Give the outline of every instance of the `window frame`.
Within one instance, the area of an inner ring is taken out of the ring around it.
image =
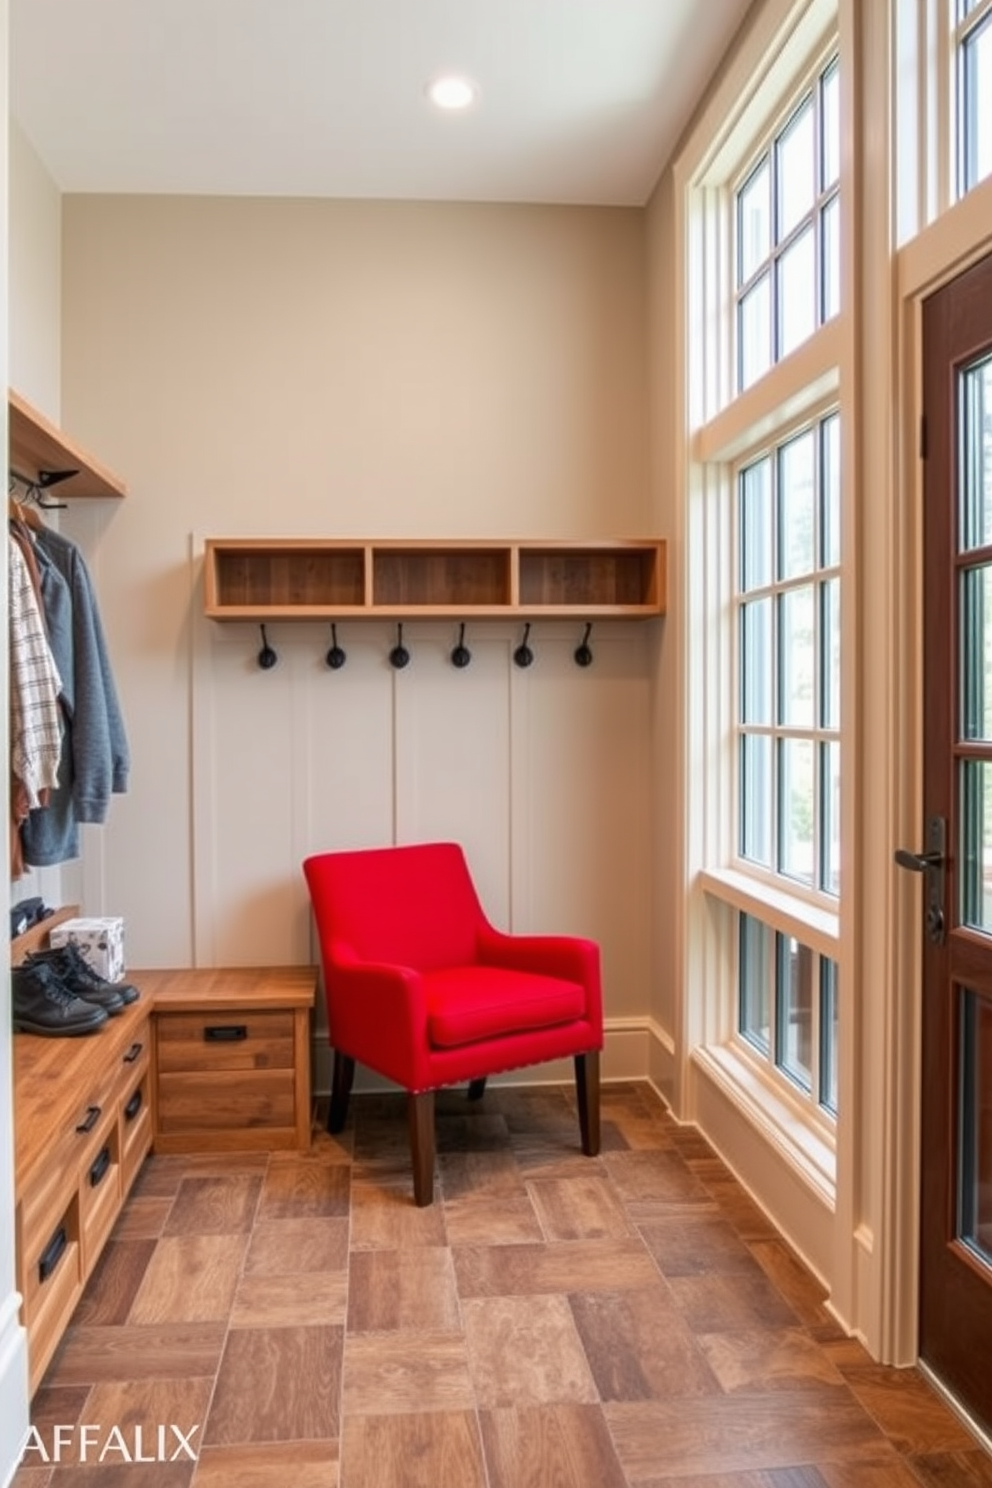
[[[817,532],[815,561],[807,574],[784,578],[776,571],[767,583],[745,591],[741,584],[742,562],[739,511],[740,476],[764,457],[777,464],[782,449],[808,431],[815,431],[816,445],[817,517],[819,526],[823,520],[822,495],[823,431],[828,421],[841,416],[835,398],[798,419],[780,427],[773,438],[743,453],[733,466],[734,536],[734,660],[736,673],[733,687],[734,771],[732,788],[740,825],[730,863],[740,871],[774,883],[828,909],[838,907],[840,894],[823,886],[826,818],[823,809],[822,746],[842,743],[841,722],[825,723],[823,705],[830,686],[823,678],[823,649],[827,639],[819,609],[827,585],[842,582],[843,566],[840,556],[835,563],[823,562],[822,535]],[[773,717],[771,723],[756,723],[744,719],[741,615],[746,604],[767,596],[776,607],[784,593],[807,586],[813,589],[814,621],[814,673],[813,722],[808,725],[783,723],[778,695],[783,658],[776,638],[772,655]],[[781,775],[777,762],[773,763],[774,802],[771,826],[775,866],[747,856],[743,850],[744,793],[741,785],[743,741],[748,736],[768,736],[775,754],[783,740],[810,741],[814,754],[814,871],[812,883],[782,870]],[[773,499],[773,525],[778,523],[778,503]],[[839,607],[843,610],[843,589]]]
[[[687,346],[685,410],[686,541],[689,583],[689,758],[706,758],[707,768],[694,778],[691,769],[687,867],[701,897],[687,924],[685,973],[690,987],[701,977],[700,1002],[686,1013],[686,1089],[714,1087],[764,1132],[820,1201],[833,1206],[837,1180],[837,1119],[832,1109],[820,1107],[741,1039],[737,1029],[738,963],[736,912],[743,910],[836,964],[844,981],[840,902],[741,861],[736,851],[737,761],[732,744],[736,719],[734,469],[744,455],[827,412],[846,410],[848,394],[841,386],[842,369],[852,366],[849,300],[851,233],[846,205],[840,208],[841,298],[837,313],[741,393],[736,383],[736,192],[809,87],[838,57],[841,129],[838,193],[843,202],[852,194],[852,158],[847,135],[851,105],[840,35],[844,0],[811,0],[802,12],[768,8],[769,21],[780,26],[731,108],[716,109],[699,125],[709,141],[691,164],[684,158],[676,167],[676,189],[684,190],[684,303],[679,312]],[[849,683],[843,683],[841,737],[855,726]],[[855,610],[843,602],[841,654],[848,655]],[[851,457],[842,457],[842,531],[848,530],[845,490]],[[849,535],[842,537],[840,573],[847,573]],[[851,830],[841,806],[841,841]],[[840,1047],[832,1051],[838,1070],[842,1062]],[[706,1079],[699,1088],[693,1070]]]

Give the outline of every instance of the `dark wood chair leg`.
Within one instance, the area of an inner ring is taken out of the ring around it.
[[[467,1099],[471,1101],[476,1101],[482,1098],[486,1085],[486,1076],[470,1081],[467,1093]]]
[[[332,1085],[327,1124],[328,1133],[336,1134],[342,1131],[346,1122],[349,1101],[355,1070],[355,1061],[335,1048],[333,1062]]]
[[[413,1174],[415,1203],[419,1207],[429,1206],[433,1201],[434,1175],[434,1118],[435,1098],[433,1090],[408,1094],[408,1117]]]
[[[577,1098],[582,1148],[585,1155],[594,1156],[600,1152],[600,1056],[597,1050],[584,1055],[576,1055],[574,1060]]]

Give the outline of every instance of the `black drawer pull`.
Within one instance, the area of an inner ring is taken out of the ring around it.
[[[76,1126],[76,1132],[82,1134],[91,1131],[102,1113],[100,1106],[89,1106],[87,1109],[87,1115],[82,1123]]]
[[[60,1226],[55,1233],[39,1259],[38,1266],[39,1283],[44,1283],[53,1272],[67,1245],[67,1233],[64,1226]]]
[[[104,1146],[91,1167],[89,1173],[89,1181],[92,1188],[98,1186],[108,1171],[111,1161],[111,1154],[109,1146]]]
[[[232,1042],[245,1040],[248,1035],[247,1025],[207,1025],[204,1029],[204,1037],[206,1041],[219,1042]]]
[[[143,1043],[139,1041],[132,1044],[129,1050],[123,1057],[123,1062],[133,1062],[138,1058],[142,1051],[143,1047]]]
[[[125,1121],[131,1121],[137,1115],[142,1105],[143,1097],[141,1088],[139,1086],[134,1092],[124,1107],[123,1114]]]

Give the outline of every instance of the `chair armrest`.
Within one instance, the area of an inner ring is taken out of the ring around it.
[[[336,948],[324,958],[323,966],[330,1041],[333,1045],[365,1065],[402,1084],[416,1086],[421,1074],[420,1064],[428,1048],[426,999],[420,974],[409,967],[359,961],[348,949]]]
[[[580,983],[587,991],[587,1018],[598,1025],[602,1018],[602,1004],[600,950],[598,943],[581,937],[557,935],[510,935],[483,924],[478,933],[478,953],[482,964],[552,976]]]

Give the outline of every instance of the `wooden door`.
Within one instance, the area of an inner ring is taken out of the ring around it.
[[[924,888],[922,1127],[921,1161],[920,1356],[979,1423],[992,1430],[992,262],[989,257],[925,301],[923,315],[925,473],[924,478],[924,839],[920,856],[901,852],[899,860],[920,870]]]

